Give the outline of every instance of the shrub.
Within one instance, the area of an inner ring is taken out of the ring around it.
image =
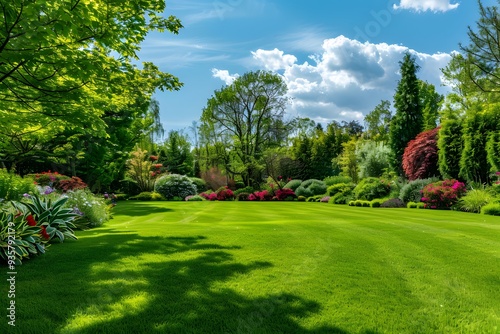
[[[407,204],[407,208],[411,208],[413,209],[417,208],[417,203],[415,202],[408,202]]]
[[[200,193],[205,191],[208,190],[207,184],[206,183],[203,179],[195,177],[189,177],[189,178],[193,183],[196,187],[196,193]]]
[[[55,201],[45,198],[41,198],[36,195],[31,195],[28,202],[22,203],[16,202],[12,202],[13,206],[21,213],[25,215],[28,214],[28,222],[40,227],[48,240],[58,239],[61,243],[66,238],[77,240],[73,230],[76,227],[73,222],[79,215],[72,209],[64,206],[68,200],[68,197],[60,197]]]
[[[345,189],[343,192],[339,192],[331,197],[330,199],[330,203],[339,204],[347,204],[353,197],[352,193],[352,189],[348,188],[349,189]]]
[[[96,227],[101,226],[111,218],[109,207],[104,199],[93,194],[87,189],[79,189],[81,190],[71,191],[66,194],[68,198],[66,205],[66,207],[71,208],[76,213],[80,215],[75,220],[75,224],[80,227]]]
[[[164,200],[164,197],[160,194],[156,192],[152,192],[151,195],[151,200],[154,201],[159,201]]]
[[[352,200],[348,202],[348,205],[351,206],[355,206],[356,202],[357,201]]]
[[[402,187],[399,194],[399,198],[405,203],[412,202],[420,202],[422,195],[422,191],[425,186],[434,182],[436,182],[439,180],[436,178],[429,178],[425,179],[419,179],[411,181]]]
[[[369,177],[364,179],[360,181],[353,191],[354,197],[356,199],[366,200],[370,201],[376,198],[382,198],[387,196],[391,191],[391,187],[390,183],[380,179],[376,178]]]
[[[306,201],[306,197],[302,196],[297,196],[297,201],[301,202],[305,202]]]
[[[186,201],[205,201],[205,200],[202,196],[198,195],[190,195],[185,198]]]
[[[417,203],[417,208],[420,209],[424,209],[425,207],[425,203],[421,202]]]
[[[404,202],[401,199],[397,198],[393,198],[383,202],[380,207],[385,208],[406,208],[406,206]]]
[[[236,200],[239,201],[246,201],[250,200],[248,198],[250,194],[251,193],[240,192],[240,194],[239,192],[237,196],[236,194]]]
[[[28,259],[32,255],[42,254],[45,253],[45,244],[47,237],[46,228],[37,225],[32,216],[29,212],[15,214],[4,209],[0,211],[0,257],[8,266],[20,265],[24,259]],[[29,216],[31,222],[27,221]]]
[[[302,187],[304,186],[300,186],[295,190],[295,194],[298,196],[302,196],[306,198],[311,196],[313,195],[311,191],[309,189]]]
[[[382,203],[386,200],[382,199],[375,199],[370,202],[370,207],[374,208],[378,208],[381,207]]]
[[[359,170],[358,176],[362,179],[368,177],[381,177],[390,166],[389,159],[391,152],[390,147],[382,142],[366,141],[357,143],[355,153]]]
[[[23,198],[23,194],[28,193],[35,193],[35,186],[33,180],[30,178],[23,178],[19,176],[12,173],[8,173],[5,169],[0,169],[0,199],[9,200],[13,200],[18,201]]]
[[[43,187],[44,186],[50,186],[54,188],[59,189],[59,184],[61,180],[68,180],[71,178],[65,175],[61,174],[57,172],[53,172],[49,171],[35,174],[28,174],[27,176],[31,177],[36,183],[37,184]]]
[[[249,195],[248,200],[251,201],[268,201],[272,199],[272,195],[266,190],[261,191],[255,192]]]
[[[295,180],[290,180],[289,182],[285,184],[284,188],[292,189],[294,191],[301,185],[303,181],[298,179],[293,179]]]
[[[130,197],[131,200],[147,201],[151,201],[152,199],[152,192],[141,192],[140,194]]]
[[[355,187],[356,186],[352,183],[338,183],[328,187],[326,193],[327,195],[332,196],[336,195],[338,193],[344,193],[350,191],[352,191]]]
[[[155,183],[154,189],[166,199],[168,200],[172,200],[176,197],[178,197],[182,200],[186,197],[190,195],[194,195],[197,193],[197,189],[195,185],[187,176],[176,174],[171,174],[169,175],[165,175],[158,178]]]
[[[410,180],[413,180],[432,177],[439,174],[438,163],[438,157],[437,136],[439,129],[439,127],[432,130],[425,131],[419,134],[407,144],[403,154],[402,163],[403,170]]]
[[[323,181],[314,179],[310,179],[312,180],[307,180],[302,183],[301,186],[305,187],[311,191],[313,195],[324,195],[326,192],[326,185]]]
[[[327,187],[335,185],[341,183],[347,184],[352,183],[352,178],[348,177],[350,176],[336,175],[338,176],[331,176],[327,177],[323,180],[325,184]]]
[[[225,201],[232,200],[235,198],[233,191],[226,186],[218,190],[216,194],[217,194],[217,200],[221,201]]]
[[[459,199],[458,205],[460,210],[470,212],[476,213],[480,213],[482,207],[488,204],[494,200],[494,198],[487,190],[481,189],[474,189],[467,192],[468,193]]]
[[[80,179],[79,177],[74,176],[69,179],[64,179],[59,181],[58,189],[62,190],[64,192],[81,189],[83,189],[87,188],[87,184]]]
[[[278,189],[275,194],[277,200],[292,200],[297,197],[293,190],[288,188],[284,188],[282,189]]]
[[[238,189],[235,191],[234,192],[235,197],[236,197],[241,193],[245,193],[250,194],[254,192],[255,191],[253,187],[249,186],[246,186],[246,187]]]
[[[453,205],[457,203],[460,197],[465,194],[466,190],[464,183],[458,181],[454,179],[440,181],[426,185],[422,191],[422,196],[421,201],[425,203],[425,208],[436,209],[450,209]]]
[[[491,203],[486,205],[481,208],[481,214],[489,215],[500,216],[500,203]]]

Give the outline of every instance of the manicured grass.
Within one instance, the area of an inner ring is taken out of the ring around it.
[[[53,245],[46,255],[33,259],[18,267],[16,290],[16,328],[10,332],[23,333],[335,333],[500,333],[500,219],[496,217],[456,212],[409,209],[378,209],[342,206],[319,203],[250,202],[121,202],[115,209],[115,218],[101,228],[77,233],[79,241]]]

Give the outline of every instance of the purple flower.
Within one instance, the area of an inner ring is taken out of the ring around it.
[[[49,186],[48,185],[45,189],[44,194],[47,195],[52,194],[50,193],[54,192],[54,189]]]
[[[30,194],[26,193],[24,193],[23,196],[25,198],[29,198],[32,196]]]

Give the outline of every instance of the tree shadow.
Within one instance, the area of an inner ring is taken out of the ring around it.
[[[155,205],[154,202],[139,202],[135,205],[128,205],[123,208],[120,208],[119,212],[114,214],[118,214],[126,216],[143,216],[161,213],[171,212],[174,210],[167,208],[162,205]],[[116,205],[119,206],[120,202]]]
[[[43,284],[23,288],[23,282],[19,282],[19,291],[25,288],[45,303],[33,304],[28,295],[22,294],[17,299],[20,321],[15,329],[15,333],[47,333],[47,328],[51,328],[53,333],[342,333],[348,332],[336,327],[320,327],[313,330],[304,329],[297,321],[321,311],[320,303],[287,293],[280,293],[252,298],[241,289],[228,288],[223,283],[241,275],[272,267],[271,262],[260,262],[240,263],[235,261],[233,253],[242,248],[236,245],[223,245],[208,243],[205,236],[185,237],[145,237],[130,233],[112,232],[81,239],[70,247],[57,249],[59,254],[38,258],[43,261],[30,261],[30,269]],[[82,261],[82,257],[92,257],[91,261]]]

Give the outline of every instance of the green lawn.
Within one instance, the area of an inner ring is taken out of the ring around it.
[[[115,209],[114,219],[101,228],[77,233],[79,240],[52,245],[47,253],[18,267],[16,287],[16,327],[8,330],[17,333],[302,333],[500,333],[500,218],[456,212],[409,209],[377,209],[331,205],[321,203],[257,202],[121,202]]]

